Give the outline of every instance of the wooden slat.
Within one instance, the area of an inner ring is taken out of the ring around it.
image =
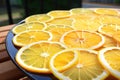
[[[0,44],[3,43],[5,43],[5,37],[1,37],[0,40]]]
[[[7,31],[11,29],[14,25],[13,23],[12,25],[0,27],[0,32]]]
[[[5,61],[10,60],[10,58],[6,50],[4,51],[0,51],[0,63]]]
[[[0,38],[7,36],[7,35],[9,31],[4,31],[6,32],[0,32]]]
[[[27,76],[22,72],[14,65],[12,61],[8,60],[10,61],[8,61],[1,63],[0,64],[0,80],[17,80],[21,78],[22,77]]]
[[[6,49],[4,42],[3,44],[0,44],[0,51],[2,51]]]

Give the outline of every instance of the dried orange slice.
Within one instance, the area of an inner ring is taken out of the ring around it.
[[[89,14],[93,13],[93,10],[84,8],[74,8],[69,11],[73,14],[71,15],[83,14]]]
[[[37,22],[31,22],[29,23],[23,23],[15,26],[12,30],[13,33],[16,34],[17,34],[24,31],[35,30],[42,30],[47,26],[43,23]]]
[[[103,8],[99,8],[94,11],[98,14],[107,15],[111,15],[118,16],[119,15],[119,11],[118,11],[114,9]]]
[[[72,24],[74,20],[70,18],[61,18],[57,19],[54,19],[46,23],[48,24],[52,25],[50,24],[55,25],[59,25],[72,26]]]
[[[93,19],[75,19],[75,21],[73,23],[73,27],[77,30],[84,30],[93,31],[97,31],[100,25],[101,25],[97,20]]]
[[[47,15],[52,16],[54,18],[61,18],[68,17],[72,14],[68,11],[66,10],[53,10],[55,11],[51,11],[47,13]]]
[[[73,31],[66,32],[62,37],[60,41],[66,45],[67,47],[72,48],[85,48],[92,49],[96,49],[100,47],[104,44],[105,41],[103,36],[100,34],[96,32],[83,31],[75,30],[71,30]]]
[[[98,19],[101,23],[102,24],[119,24],[120,26],[120,18],[117,16],[111,16],[105,15],[103,16],[104,15],[97,17]]]
[[[64,33],[69,31],[72,30],[73,30],[73,28],[69,26],[61,25],[52,25],[48,26],[45,30],[51,32],[53,36],[52,41],[58,41],[59,42],[61,37]]]
[[[52,38],[52,34],[50,32],[44,31],[25,31],[23,32],[22,32],[18,34],[13,37],[13,43],[18,46],[24,46],[30,44],[34,42],[42,41],[47,40],[45,41],[53,39]]]
[[[105,48],[99,52],[99,60],[100,62],[106,70],[107,70],[114,76],[119,79],[120,79],[120,48],[118,47],[107,47],[109,48]]]
[[[112,37],[115,32],[120,31],[120,26],[116,24],[104,24],[106,25],[101,25],[98,30],[99,32],[108,36]]]
[[[47,22],[53,19],[54,18],[46,14],[35,14],[37,15],[32,15],[26,18],[25,21],[26,23],[31,22],[37,21],[42,22]]]
[[[105,79],[108,75],[108,74],[104,69],[99,62],[97,55],[97,52],[92,50],[84,49],[80,49],[81,48],[77,49],[70,49],[67,51],[65,50],[64,52],[64,50],[61,52],[58,53],[69,53],[71,54],[72,50],[73,52],[77,52],[78,54],[78,59],[76,64],[75,64],[71,67],[66,70],[61,72],[57,70],[55,63],[54,63],[57,58],[57,53],[56,56],[53,56],[50,61],[50,68],[52,72],[54,75],[55,76],[60,80],[101,80]],[[67,56],[71,57],[71,55],[70,55]]]
[[[36,42],[29,45],[25,46],[20,49],[16,55],[15,60],[16,58],[17,63],[23,68],[28,71],[38,73],[51,73],[50,69],[49,68],[49,61],[53,55],[60,51],[65,49],[65,46],[60,43],[56,42],[44,41],[39,41],[41,42]],[[60,60],[60,59],[59,58],[54,61],[57,62]],[[59,69],[61,70],[65,68],[63,67],[61,68]],[[63,57],[65,57],[64,55]]]

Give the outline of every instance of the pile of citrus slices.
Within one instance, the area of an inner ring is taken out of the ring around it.
[[[120,15],[119,10],[103,8],[96,8],[92,9],[88,8],[73,8],[75,9],[67,10],[57,10],[51,11],[45,14],[39,14],[30,16],[25,19],[25,22],[15,26],[12,30],[15,35],[13,38],[13,43],[20,48],[16,54],[16,58],[15,56],[16,61],[21,67],[30,72],[44,74],[52,74],[57,78],[61,80],[111,80],[116,80],[120,79],[120,25]]]

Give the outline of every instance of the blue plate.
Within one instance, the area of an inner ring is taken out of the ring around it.
[[[14,64],[22,71],[30,77],[31,79],[36,80],[57,80],[52,74],[46,75],[48,74],[39,74],[31,73],[25,70],[17,64],[16,60],[15,59],[16,54],[19,49],[19,48],[14,45],[12,41],[12,40],[14,36],[14,35],[11,30],[10,30],[6,38],[6,48],[9,55]],[[22,24],[20,23],[24,23],[24,21],[21,21],[21,22],[15,25],[14,27],[17,25]]]

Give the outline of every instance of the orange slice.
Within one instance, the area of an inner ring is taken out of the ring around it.
[[[99,8],[94,11],[98,14],[105,15],[111,15],[118,16],[119,14],[119,12],[118,11],[114,9],[103,8]]]
[[[26,18],[25,21],[26,23],[31,22],[37,21],[42,22],[47,22],[53,19],[54,18],[46,14],[35,14],[37,15],[32,15]]]
[[[36,42],[29,45],[25,46],[20,49],[16,55],[15,59],[16,59],[17,62],[21,67],[30,72],[39,73],[51,73],[51,72],[49,68],[49,61],[53,55],[60,51],[65,49],[65,46],[57,42],[43,41],[39,41],[41,42]],[[55,63],[56,62],[57,62],[61,59],[56,59]],[[59,69],[61,69],[61,70],[65,68],[63,67]],[[65,57],[64,55],[63,57]]]
[[[53,56],[50,61],[50,68],[55,77],[56,77],[60,80],[101,80],[105,79],[108,75],[108,74],[104,69],[99,62],[98,58],[97,57],[97,52],[92,50],[84,49],[80,49],[81,48],[77,49],[70,49],[67,51],[63,51],[59,53],[70,53],[71,55],[72,50],[73,52],[77,52],[78,54],[78,59],[76,64],[75,64],[71,67],[66,70],[61,72],[57,70],[56,65],[54,63],[57,58],[57,56]],[[71,57],[70,55],[68,56]]]
[[[52,38],[52,34],[50,32],[44,31],[25,31],[23,32],[22,32],[18,34],[13,37],[13,43],[18,46],[24,46],[30,44],[34,42],[42,41],[47,40],[45,41],[53,39]]]
[[[93,13],[93,10],[84,8],[74,8],[69,11],[73,14],[71,15],[83,14],[89,14]]]
[[[120,31],[120,26],[116,24],[107,24],[100,26],[98,30],[99,32],[108,36],[112,37],[115,32]]]
[[[35,30],[42,30],[47,26],[43,23],[37,22],[31,22],[29,23],[23,23],[19,25],[16,25],[12,30],[14,34],[17,34],[24,31]]]
[[[72,30],[73,30],[73,28],[69,26],[61,25],[52,25],[48,26],[45,30],[51,32],[53,36],[52,41],[58,41],[58,43],[61,37],[64,33],[69,31]]]
[[[72,24],[74,20],[70,18],[61,18],[57,19],[54,19],[46,23],[48,24],[52,25],[50,24],[55,25],[59,25],[72,26]]]
[[[72,14],[68,11],[66,10],[53,10],[55,11],[51,11],[47,13],[48,15],[53,17],[54,18],[61,18],[68,17]]]
[[[107,48],[106,48],[100,51],[99,54],[99,60],[100,62],[106,70],[107,70],[114,76],[119,79],[120,79],[120,48],[118,47],[109,47]]]
[[[79,18],[81,19],[75,19],[75,21],[73,23],[73,27],[77,30],[84,30],[93,31],[97,31],[99,27],[101,24],[95,19],[83,19]]]
[[[66,32],[62,37],[60,41],[66,45],[67,47],[72,48],[85,48],[92,49],[96,49],[100,47],[104,44],[105,41],[103,36],[100,34],[96,32],[82,31],[77,30],[73,30],[73,31]]]

